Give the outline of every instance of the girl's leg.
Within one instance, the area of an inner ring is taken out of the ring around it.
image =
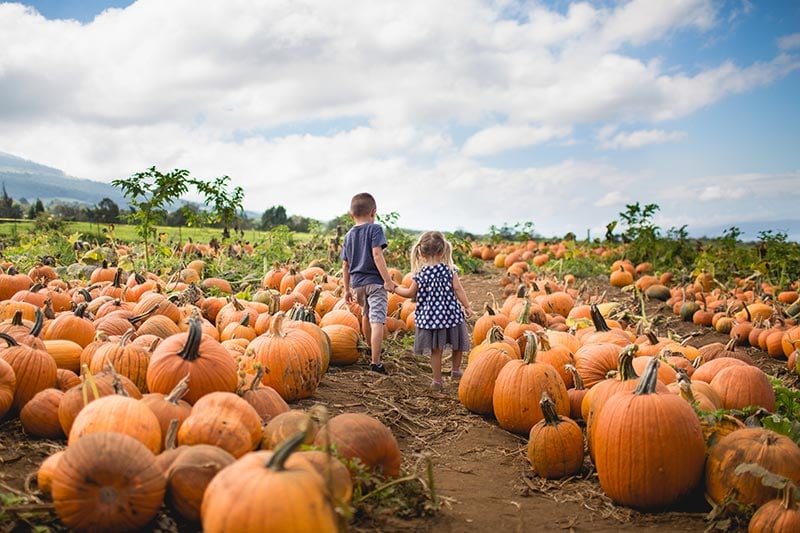
[[[459,350],[459,351],[454,350],[452,353],[452,371],[451,375],[459,376],[461,373],[461,368],[462,356],[463,352]]]
[[[442,348],[435,348],[431,350],[431,361],[432,375],[433,381],[437,383],[441,383],[442,379]]]

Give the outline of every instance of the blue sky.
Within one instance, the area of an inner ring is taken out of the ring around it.
[[[0,150],[58,168],[71,175],[108,182],[155,165],[162,169],[185,168],[198,177],[228,176],[245,190],[245,208],[258,212],[282,204],[288,212],[326,220],[346,212],[352,193],[373,191],[381,212],[398,212],[403,227],[484,232],[491,226],[529,222],[545,236],[603,234],[605,225],[633,202],[660,204],[655,222],[664,229],[686,225],[700,233],[703,228],[787,220],[800,221],[800,1],[707,0],[553,1],[463,0],[453,3],[423,1],[299,0],[289,3],[242,0],[208,3],[184,0],[0,2]]]

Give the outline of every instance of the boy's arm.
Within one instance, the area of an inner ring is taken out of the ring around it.
[[[372,248],[372,253],[374,262],[384,282],[384,288],[389,291],[394,290],[397,286],[388,271],[388,269],[383,252],[383,247],[377,246]]]
[[[343,289],[345,300],[346,302],[350,302],[352,298],[352,294],[350,290],[350,279],[349,264],[347,260],[343,260],[342,265],[342,271]]]
[[[412,280],[412,281],[409,287],[405,287],[401,285],[397,285],[394,289],[393,292],[405,298],[412,298],[416,295],[418,290],[418,286],[417,282]]]

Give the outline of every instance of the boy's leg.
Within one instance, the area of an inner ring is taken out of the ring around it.
[[[383,324],[379,323],[369,323],[370,334],[371,360],[372,364],[379,364],[381,361],[383,334]]]

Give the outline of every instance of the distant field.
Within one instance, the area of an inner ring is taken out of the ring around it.
[[[126,242],[140,240],[136,225],[118,224],[114,225],[112,234],[108,225],[85,222],[66,222],[64,232],[68,234],[79,233],[84,240],[92,240],[102,236]],[[190,238],[195,242],[207,243],[213,238],[221,239],[222,230],[218,228],[194,227],[179,227],[157,226],[159,233],[163,234],[166,241],[184,243]],[[33,231],[33,222],[29,220],[0,219],[0,237],[6,237],[16,235],[23,235]],[[247,230],[242,234],[230,232],[234,238],[255,243],[267,239],[271,232],[254,230]],[[307,240],[309,234],[293,233],[294,238],[300,240]]]

